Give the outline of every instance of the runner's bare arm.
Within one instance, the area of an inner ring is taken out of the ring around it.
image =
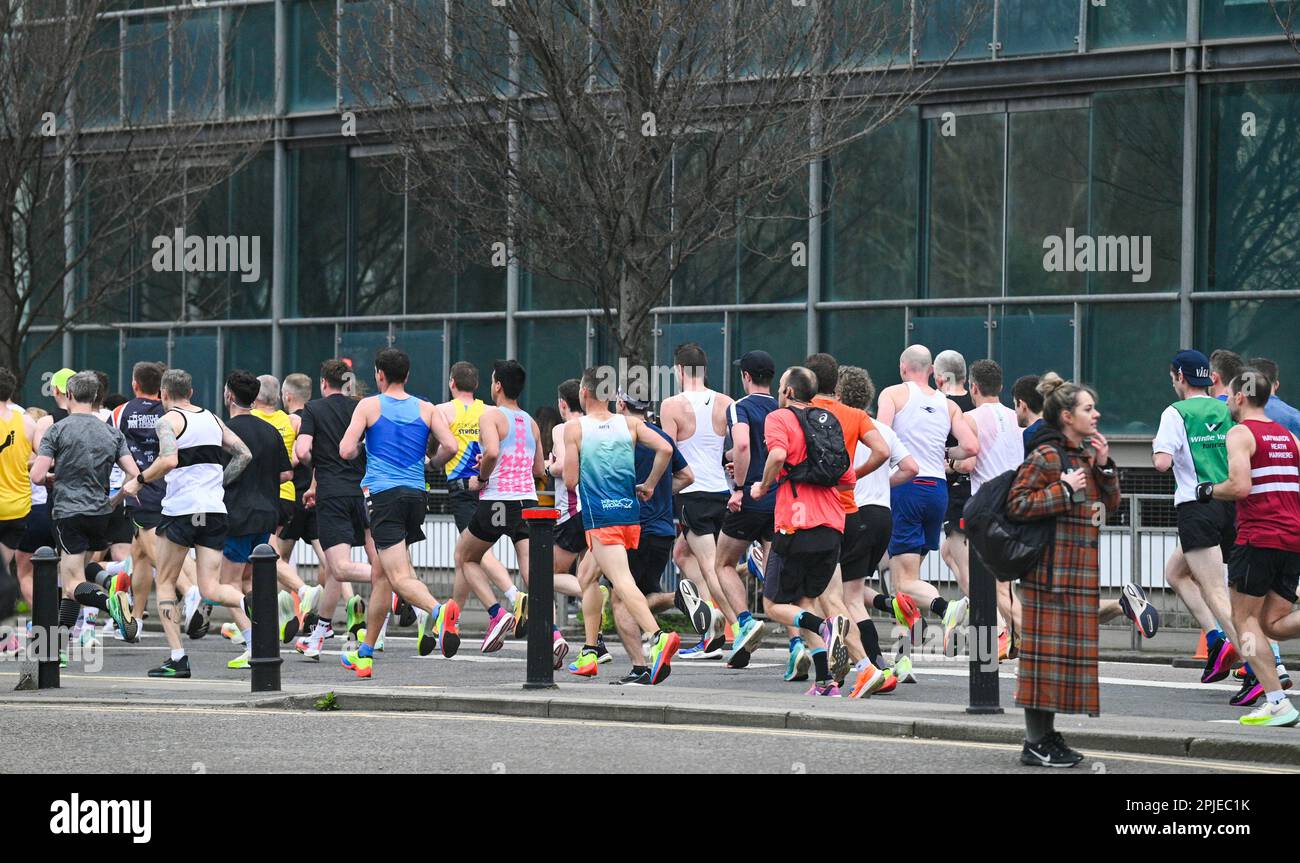
[[[533,472],[535,481],[540,483],[544,480],[546,473],[546,466],[544,456],[543,448],[540,444],[541,437],[540,433],[540,429],[536,421],[530,417],[530,421],[532,426],[533,440],[539,442],[535,449],[535,455]]]
[[[454,456],[458,449],[456,440],[442,411],[438,407],[424,402],[427,413],[427,420],[431,431],[431,443],[436,441],[437,446],[436,451],[430,455],[430,464],[434,467],[442,467]]]
[[[713,429],[716,435],[725,435],[727,430],[727,413],[734,401],[725,394],[719,393],[714,408],[712,415]]]
[[[32,441],[33,450],[37,450],[45,434],[53,424],[53,417],[47,414],[37,422]]]
[[[572,491],[578,487],[579,479],[580,462],[579,455],[581,443],[581,424],[575,419],[570,419],[565,426],[565,437],[563,479],[567,488]]]
[[[365,431],[377,417],[378,411],[378,401],[376,397],[365,397],[358,405],[352,415],[351,421],[340,442],[339,447],[340,457],[346,460],[356,459],[359,454],[361,438]]]
[[[785,447],[773,447],[769,449],[767,461],[765,463],[762,479],[751,486],[751,497],[760,498],[770,490],[775,483],[788,455]]]
[[[675,440],[679,440],[679,435],[677,411],[677,406],[680,401],[677,397],[671,397],[662,404],[660,419],[661,428]]]
[[[230,455],[231,459],[223,471],[223,486],[229,485],[237,479],[251,461],[251,452],[245,443],[219,419],[217,420],[222,432],[222,449]]]
[[[156,424],[155,431],[159,444],[159,450],[158,455],[148,468],[140,476],[138,482],[142,484],[151,482],[161,478],[168,472],[176,467],[178,463],[178,448],[175,424],[175,415],[169,411]]]
[[[679,493],[682,489],[691,485],[694,481],[694,474],[688,465],[673,474],[672,487],[673,494]]]
[[[911,481],[919,472],[919,466],[914,457],[909,454],[898,463],[897,469],[890,477],[890,486],[896,486]]]
[[[297,449],[296,442],[301,426],[301,417],[296,414],[289,414],[289,420],[295,435],[295,444],[290,450],[290,461],[292,466],[296,468],[300,460],[297,454]]]
[[[40,485],[44,483],[48,474],[53,461],[52,457],[40,455],[36,457],[29,472],[30,481],[36,485]]]
[[[306,465],[311,465],[311,454],[313,435],[299,435],[296,439],[294,445],[294,455],[297,462]]]
[[[882,434],[877,429],[873,428],[869,431],[864,431],[860,437],[860,442],[870,449],[870,454],[866,462],[855,469],[855,478],[861,478],[886,463],[889,457],[889,447]]]
[[[1251,460],[1255,450],[1255,438],[1249,427],[1243,424],[1235,426],[1229,430],[1226,442],[1229,474],[1226,480],[1213,486],[1213,497],[1220,500],[1233,501],[1244,499],[1250,495],[1252,484]]]
[[[501,432],[497,421],[505,417],[497,407],[485,409],[480,419],[479,435],[481,454],[478,471],[478,475],[483,483],[490,477],[499,457]]]

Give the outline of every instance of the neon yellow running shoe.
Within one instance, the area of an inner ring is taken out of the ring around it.
[[[384,652],[384,638],[382,632],[374,647],[375,652]],[[366,629],[363,628],[356,631],[358,645],[365,642],[366,638]]]
[[[343,667],[354,672],[358,678],[371,678],[373,671],[373,657],[361,657],[357,651],[350,651],[341,655],[340,660]]]
[[[354,635],[366,625],[366,604],[362,597],[355,595],[348,599],[346,608],[347,618],[347,631]]]
[[[227,663],[227,667],[231,669],[249,669],[250,652],[246,650],[238,656]]]

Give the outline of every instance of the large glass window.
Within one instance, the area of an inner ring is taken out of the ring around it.
[[[397,314],[403,311],[402,298],[405,269],[404,228],[404,195],[396,188],[401,174],[390,174],[389,166],[372,159],[352,159],[351,182],[355,248],[353,254],[353,296],[349,312],[359,315]]]
[[[1006,114],[939,116],[928,121],[930,175],[928,234],[929,242],[925,297],[946,298],[1002,295],[1001,259],[1003,216],[1004,142]]]
[[[836,357],[842,365],[855,365],[866,369],[879,389],[898,381],[899,357],[906,345],[904,309],[885,309],[842,310],[820,313],[820,335],[822,348]]]
[[[968,364],[989,356],[988,307],[943,307],[913,310],[912,327],[907,339],[907,345],[918,344],[925,345],[934,357],[944,350],[954,350],[962,354]]]
[[[742,224],[738,239],[739,247],[738,293],[734,301],[745,303],[801,300],[806,296],[808,280],[806,266],[795,266],[793,245],[797,242],[807,246],[808,228],[807,174],[802,173],[789,183],[780,202],[759,205]]]
[[[1074,375],[1073,343],[1074,339],[1073,308],[1068,305],[1050,305],[1038,307],[1006,306],[995,320],[994,342],[995,348],[994,359],[1002,366],[1004,386],[1002,401],[1011,407],[1010,390],[1016,379],[1025,375],[1041,375],[1047,371],[1055,371],[1068,380]]]
[[[185,281],[186,318],[192,320],[262,317],[268,316],[273,264],[273,154],[266,150],[249,160],[239,171],[209,191],[198,205],[188,230],[191,235],[203,237],[236,237],[237,246],[225,245],[235,257],[227,262],[227,270],[179,274]]]
[[[122,350],[122,366],[124,370],[124,379],[122,385],[129,388],[132,371],[137,362],[169,363],[168,338],[166,330],[154,330],[129,329],[127,333],[126,343]]]
[[[394,346],[404,350],[412,359],[412,366],[407,383],[407,391],[431,401],[442,401],[450,396],[446,391],[446,376],[443,369],[443,331],[439,325],[424,322],[403,325],[397,331]]]
[[[1092,272],[1089,276],[1090,293],[1176,291],[1180,283],[1183,93],[1182,87],[1099,93],[1093,99],[1091,157],[1091,234],[1096,238],[1116,237],[1139,241],[1138,255],[1130,255],[1129,268],[1110,266],[1107,272]],[[1139,268],[1136,257],[1143,258]]]
[[[1088,47],[1092,49],[1175,42],[1185,42],[1187,0],[1142,0],[1136,3],[1123,0],[1111,0],[1104,5],[1088,3]]]
[[[96,27],[87,44],[84,57],[79,70],[77,96],[79,108],[87,125],[94,126],[116,123],[120,117],[121,53],[121,19],[105,19]]]
[[[505,322],[503,318],[494,320],[465,320],[452,322],[451,362],[468,361],[479,370],[480,385],[477,394],[480,399],[490,402],[490,378],[494,361],[506,358]]]
[[[1203,37],[1209,39],[1231,38],[1245,36],[1277,36],[1283,32],[1275,16],[1270,0],[1201,0],[1201,29]],[[1283,0],[1276,5],[1285,20],[1289,3]]]
[[[1202,160],[1199,274],[1198,288],[1221,291],[1294,289],[1300,282],[1300,264],[1295,253],[1300,239],[1300,179],[1294,170],[1300,155],[1300,87],[1292,80],[1211,86],[1205,89]]]
[[[916,296],[916,258],[919,151],[919,127],[916,109],[908,109],[901,117],[845,148],[828,162],[826,204],[829,208],[823,222],[823,298],[830,300],[904,298]]]
[[[289,109],[300,111],[332,109],[336,106],[335,65],[332,52],[327,45],[336,39],[335,17],[336,11],[334,0],[296,0],[290,5],[288,74],[289,82]]]
[[[1009,114],[1007,281],[1007,295],[1017,296],[1082,293],[1086,291],[1086,276],[1083,272],[1048,271],[1045,266],[1044,243],[1055,237],[1063,244],[1068,232],[1088,233],[1088,160],[1089,116],[1086,108],[1015,113]]]
[[[314,388],[319,386],[320,368],[322,361],[339,356],[335,338],[335,328],[331,325],[313,325],[309,326],[287,326],[282,329],[282,335],[284,347],[285,374],[300,372],[312,377]]]
[[[147,123],[165,119],[168,114],[169,25],[166,15],[127,18],[123,62],[126,117],[132,123]]]
[[[657,340],[657,362],[659,366],[671,368],[674,364],[674,352],[677,347],[688,342],[695,342],[705,350],[707,371],[706,375],[709,386],[719,390],[727,386],[729,361],[725,355],[725,341],[723,315],[688,315],[674,314],[659,316],[660,335]],[[617,363],[617,358],[607,357],[606,362]]]
[[[1274,360],[1280,365],[1279,376],[1286,384],[1280,396],[1293,404],[1300,403],[1300,351],[1297,347],[1296,330],[1296,300],[1234,300],[1197,303],[1195,307],[1195,344],[1208,355],[1213,350],[1223,348],[1237,352],[1245,359],[1261,356]]]
[[[379,0],[352,0],[343,6],[343,13],[340,19],[340,40],[339,44],[342,97],[344,104],[372,104],[376,101],[388,71],[389,58],[384,46],[389,42],[390,18],[388,4]]]
[[[287,297],[286,312],[292,316],[314,317],[346,314],[347,176],[347,152],[341,147],[301,149],[293,152],[293,175],[290,224],[294,225],[293,245],[296,249],[294,288]]]
[[[129,395],[129,380],[123,381],[119,374],[119,334],[115,331],[96,331],[77,332],[74,336],[73,367],[77,370],[95,370],[104,372],[109,377],[109,393],[125,391]],[[128,377],[130,369],[126,370]]]
[[[270,328],[230,327],[222,329],[223,351],[223,368],[221,372],[223,377],[236,369],[245,369],[256,375],[272,373],[271,349],[272,345]],[[292,372],[297,369],[282,370],[282,378]],[[313,371],[308,373],[312,376],[314,387],[316,375]]]
[[[476,240],[467,236],[450,238],[433,226],[429,215],[413,196],[410,201],[407,234],[411,246],[408,268],[407,311],[411,313],[428,313],[454,311],[500,311],[505,309],[506,265],[497,266],[492,239]]]
[[[962,0],[917,0],[915,25],[921,61],[944,61],[952,54],[954,60],[989,58],[993,33],[993,14],[991,1],[975,4]]]
[[[218,363],[217,336],[216,330],[176,330],[173,334],[173,341],[171,366],[189,372],[193,380],[192,402],[218,413],[223,413],[222,395],[224,383]]]
[[[350,364],[360,388],[359,392],[369,395],[375,394],[376,390],[374,358],[378,351],[389,346],[388,337],[388,326],[345,326],[341,332],[338,350],[338,356]]]
[[[739,369],[733,363],[748,351],[758,349],[767,351],[773,358],[777,378],[776,383],[786,368],[801,364],[806,357],[806,316],[799,312],[757,312],[735,315],[731,347],[731,357],[727,358],[726,368],[729,378],[723,386],[727,392],[740,396],[743,392]]]
[[[1168,377],[1169,360],[1180,348],[1177,302],[1145,303],[1089,304],[1083,308],[1084,332],[1081,379],[1098,391],[1099,429],[1106,435],[1154,435],[1162,409],[1174,400]],[[1134,345],[1143,346],[1140,351],[1131,350]]]
[[[219,12],[215,9],[189,11],[178,18],[172,55],[172,97],[175,113],[178,118],[215,119],[218,113],[220,86],[220,63]]]
[[[526,371],[526,385],[520,403],[526,410],[535,411],[539,406],[555,404],[557,386],[566,379],[580,377],[586,365],[586,318],[565,318],[552,320],[525,319],[518,323],[518,356]]]
[[[1077,0],[1000,0],[998,11],[998,40],[1001,44],[1000,56],[1009,56],[1074,51],[1077,47],[1079,19],[1079,5]]]
[[[275,3],[266,3],[257,5],[228,7],[226,11],[227,33],[226,110],[229,115],[268,113],[273,109],[275,92]]]

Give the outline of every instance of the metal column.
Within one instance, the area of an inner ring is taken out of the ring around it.
[[[287,152],[284,137],[284,118],[287,108],[286,54],[287,50],[287,12],[285,0],[275,0],[275,124],[273,202],[273,262],[270,304],[271,322],[271,374],[283,380],[283,333],[281,321],[284,315],[285,285],[285,260],[288,245],[285,241]]]
[[[1179,308],[1180,347],[1191,347],[1193,339],[1193,307],[1191,295],[1194,288],[1196,260],[1197,179],[1199,90],[1198,85],[1198,72],[1202,62],[1200,42],[1200,0],[1187,0],[1187,47],[1184,51],[1184,107],[1182,191]]]

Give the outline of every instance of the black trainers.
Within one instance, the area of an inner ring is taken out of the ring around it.
[[[398,625],[402,627],[409,627],[415,624],[417,618],[416,609],[404,600],[398,598],[396,611]]]
[[[1253,705],[1264,693],[1262,686],[1253,674],[1249,674],[1243,679],[1242,686],[1230,700],[1230,705],[1238,707],[1247,707]]]
[[[1025,741],[1021,756],[1021,763],[1028,766],[1066,768],[1074,766],[1083,760],[1083,755],[1068,748],[1058,733],[1052,733],[1035,745]]]
[[[632,671],[619,680],[611,681],[611,685],[621,685],[648,686],[652,685],[651,675],[648,669],[641,671]]]
[[[613,661],[602,639],[598,637],[595,649],[598,664],[602,664],[609,661]]]
[[[189,659],[186,655],[177,660],[173,660],[169,657],[159,667],[148,670],[148,676],[155,678],[191,678]]]

